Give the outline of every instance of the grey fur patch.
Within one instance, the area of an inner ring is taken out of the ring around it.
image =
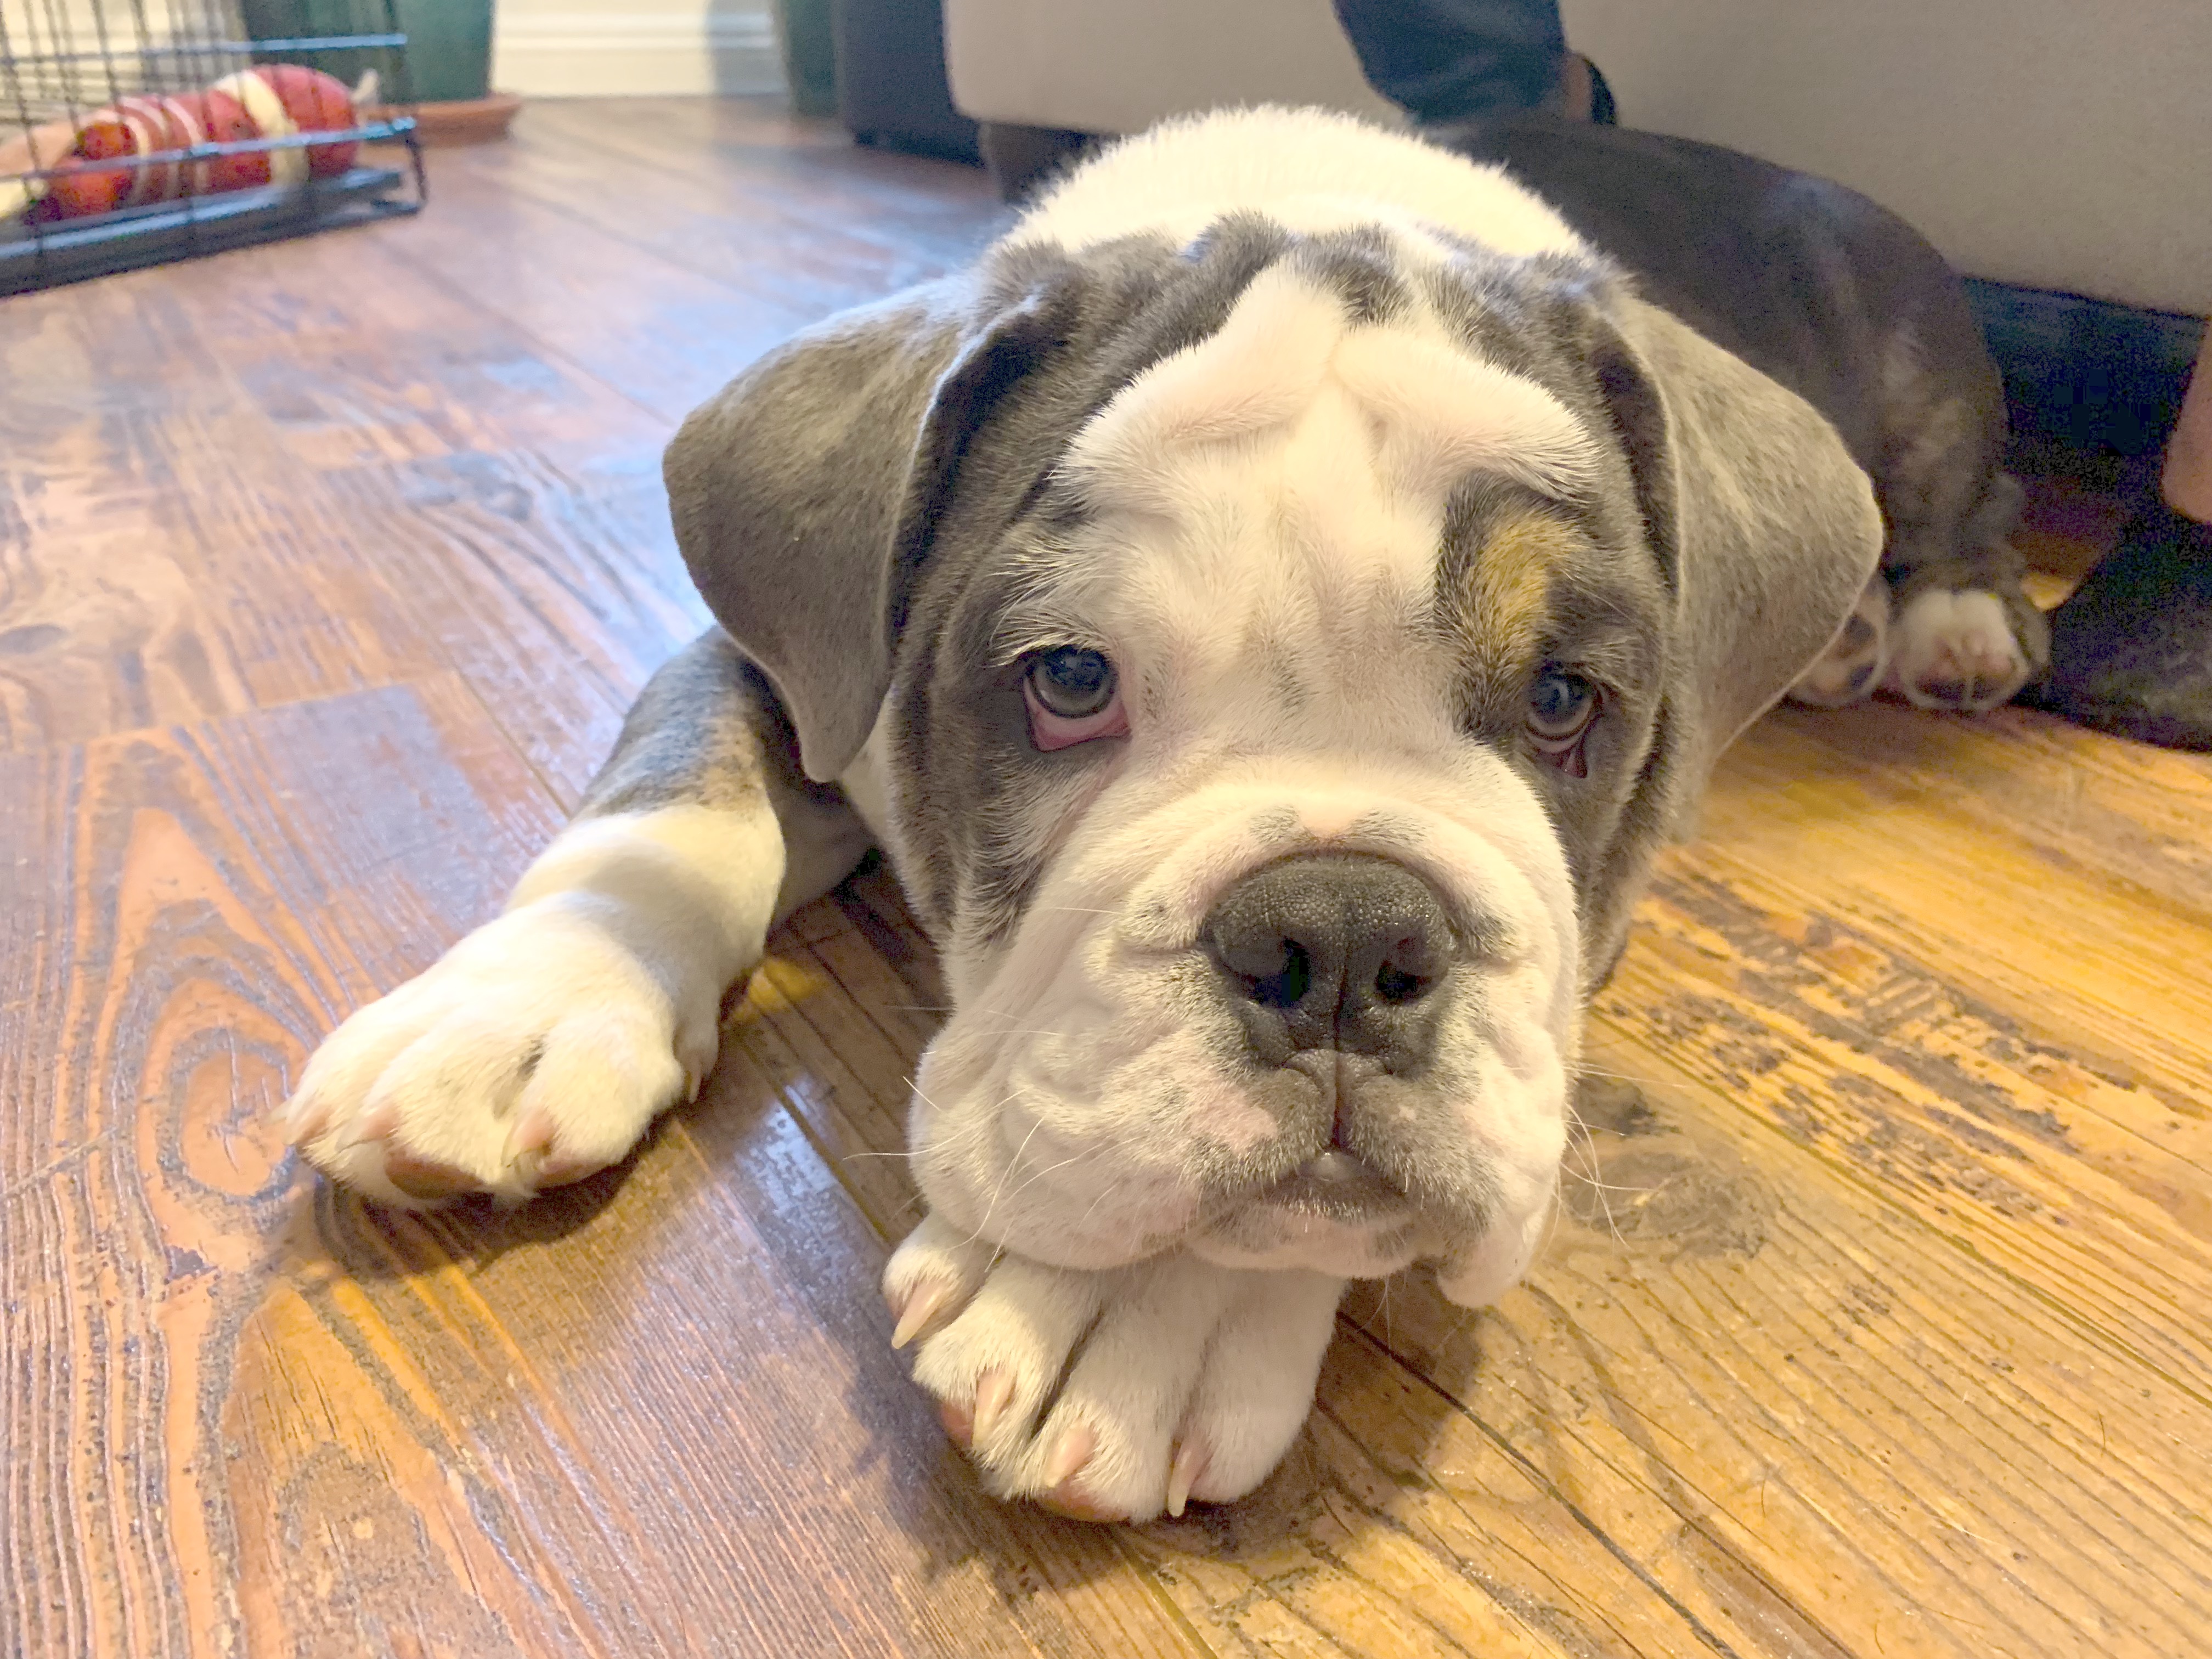
[[[1405,276],[1397,270],[1389,240],[1380,229],[1352,229],[1303,237],[1289,247],[1284,263],[1311,286],[1342,299],[1349,319],[1359,325],[1383,325],[1404,317],[1411,308],[1414,293]]]
[[[575,816],[579,819],[695,805],[732,815],[758,810],[774,813],[784,842],[785,866],[773,915],[779,921],[841,881],[867,851],[869,835],[837,787],[811,781],[801,768],[796,736],[772,688],[720,627],[710,628],[657,672],[629,712],[612,750],[591,783]]]
[[[1899,605],[1925,587],[1987,590],[2002,599],[2033,667],[2047,660],[2047,629],[2021,587],[2025,562],[2010,540],[2021,504],[2018,483],[2001,470],[2008,429],[2002,385],[1955,271],[1911,226],[1853,191],[1730,150],[1688,140],[1526,114],[1428,135],[1467,155],[1502,163],[1552,203],[1577,229],[1633,274],[1646,298],[1810,403],[1830,421],[1872,480],[1889,527],[1883,566]]]
[[[578,817],[639,811],[673,805],[697,805],[726,811],[766,799],[773,780],[787,787],[812,788],[794,775],[794,744],[788,723],[761,676],[719,627],[709,629],[656,672],[629,712],[614,748],[587,789]]]

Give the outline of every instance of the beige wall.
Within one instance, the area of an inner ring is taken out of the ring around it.
[[[542,96],[602,94],[689,94],[781,91],[783,82],[767,0],[496,0],[494,81],[500,88]],[[96,20],[105,14],[110,45],[122,49],[136,43],[131,8],[110,0],[38,0],[21,19],[38,25],[40,50],[54,51],[55,23],[68,28],[76,51],[92,50],[99,40]],[[167,12],[149,5],[149,35],[158,40],[167,33]],[[88,87],[94,97],[105,97],[105,82],[94,76]],[[18,51],[29,48],[28,40],[15,40]]]
[[[2124,4],[2033,0],[1561,0],[1569,40],[1600,63],[1633,125],[1726,144],[1843,180],[1903,215],[1973,275],[2202,314],[2212,312],[2212,0],[2127,0]]]
[[[2212,313],[2212,0],[1561,0],[1570,43],[1596,58],[1619,95],[1624,123],[1724,144],[1840,179],[1904,215],[1967,273],[2198,314]],[[1129,131],[1166,115],[1241,100],[1310,100],[1364,112],[1376,105],[1327,0],[946,0],[951,84],[957,105],[979,118],[1105,131]]]
[[[765,0],[637,0],[627,5],[604,0],[498,0],[493,77],[497,88],[534,96],[780,92],[784,83]]]

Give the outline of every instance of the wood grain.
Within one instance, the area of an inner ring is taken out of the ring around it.
[[[656,453],[687,406],[790,329],[958,262],[1003,220],[978,173],[862,151],[758,104],[669,100],[533,106],[512,144],[442,154],[423,217],[12,301],[0,309],[0,1655],[178,1655],[1735,1656],[1739,1659],[2197,1655],[2212,1638],[2212,767],[2011,712],[1968,723],[1887,707],[1769,719],[1723,765],[1698,841],[1666,858],[1620,970],[1599,997],[1565,1212],[1530,1282],[1480,1316],[1449,1307],[1418,1273],[1349,1301],[1312,1422],[1281,1473],[1247,1504],[1139,1529],[1093,1530],[985,1499],[890,1352],[874,1277],[915,1209],[901,1147],[908,1080],[945,998],[932,957],[880,866],[794,918],[729,1015],[722,1066],[629,1165],[522,1210],[393,1218],[315,1188],[283,1154],[266,1115],[322,1032],[486,915],[582,785],[640,681],[701,619],[668,534]],[[2063,583],[2110,522],[2094,501],[2041,511],[2030,544]]]

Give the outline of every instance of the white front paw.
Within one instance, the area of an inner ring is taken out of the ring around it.
[[[1914,596],[1902,608],[1893,628],[1893,648],[1886,688],[1921,708],[1978,713],[2008,702],[2027,679],[2031,668],[2001,599],[1990,592],[1928,589]]]
[[[696,1086],[716,1055],[715,1006],[679,1008],[669,988],[605,923],[604,898],[563,893],[520,908],[471,933],[422,975],[349,1018],[313,1054],[284,1114],[289,1136],[325,1174],[379,1200],[407,1206],[481,1190],[516,1200],[549,1185],[575,1180],[622,1159],[659,1111]]]
[[[1279,1462],[1307,1418],[1342,1281],[1304,1272],[1225,1269],[1181,1254],[1099,1273],[1051,1268],[967,1241],[933,1216],[902,1244],[885,1270],[884,1292],[899,1320],[896,1344],[922,1334],[915,1376],[939,1401],[946,1425],[1000,1497],[1029,1497],[1080,1519],[1140,1521],[1182,1510],[1186,1498],[1226,1503],[1255,1489]]]

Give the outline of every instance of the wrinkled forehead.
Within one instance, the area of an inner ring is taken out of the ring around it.
[[[1485,358],[1401,284],[1389,306],[1362,305],[1323,276],[1285,261],[1255,276],[1217,333],[1156,363],[1120,392],[1079,432],[1057,477],[1078,510],[1061,543],[1034,557],[1021,609],[1034,646],[1070,636],[1146,655],[1155,677],[1203,680],[1266,665],[1278,681],[1291,668],[1362,682],[1377,671],[1454,672],[1449,642],[1432,626],[1449,514],[1471,477],[1490,479],[1531,507],[1587,495],[1601,465],[1597,440],[1554,394],[1533,379]],[[1522,564],[1541,556],[1542,538],[1521,537]]]

